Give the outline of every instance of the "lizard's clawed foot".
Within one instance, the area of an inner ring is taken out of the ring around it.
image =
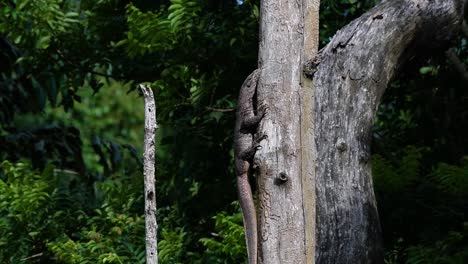
[[[263,140],[268,138],[269,137],[265,134],[259,134],[261,135],[257,135],[254,141],[258,144],[259,143]]]
[[[255,155],[256,151],[262,149],[262,146],[255,144],[255,145],[246,150],[241,153],[240,154],[241,159],[245,161],[252,161]]]
[[[241,129],[240,131],[245,134],[254,134],[257,129],[259,124],[263,117],[264,116],[258,115],[251,117],[243,121],[241,125]]]
[[[257,108],[257,116],[260,116],[262,118],[264,117],[267,112],[268,112],[269,108],[266,104],[260,104]]]

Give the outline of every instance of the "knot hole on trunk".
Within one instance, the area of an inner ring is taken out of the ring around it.
[[[345,152],[348,148],[348,147],[344,139],[340,138],[340,140],[339,138],[336,144],[336,147],[339,152]]]
[[[275,184],[278,185],[282,185],[286,183],[289,179],[286,173],[285,172],[281,172],[276,178],[275,180]]]
[[[153,200],[154,194],[154,193],[155,192],[151,191],[147,193],[147,199],[149,200]]]

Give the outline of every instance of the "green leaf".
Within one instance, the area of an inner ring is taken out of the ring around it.
[[[64,16],[71,18],[75,18],[79,16],[79,13],[75,12],[69,12]]]
[[[38,41],[36,43],[36,48],[41,49],[47,49],[49,47],[51,38],[50,39],[50,35],[46,35],[41,37],[40,37]]]
[[[237,39],[236,38],[232,38],[230,41],[230,46],[231,46],[235,43]]]
[[[210,112],[210,117],[214,119],[215,120],[217,121],[215,122],[219,122],[219,120],[223,117],[223,113],[221,112],[212,112],[211,114]]]
[[[419,71],[422,75],[426,75],[432,73],[432,72],[434,68],[431,66],[424,66],[426,67],[421,67]]]
[[[19,35],[14,39],[14,43],[17,44],[19,44],[21,42],[22,36],[23,35]]]
[[[25,0],[21,1],[19,5],[17,7],[18,10],[22,10],[30,1],[28,0]]]

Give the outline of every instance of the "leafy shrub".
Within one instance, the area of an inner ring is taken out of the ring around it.
[[[219,213],[214,217],[215,221],[215,233],[213,233],[211,237],[199,239],[200,241],[207,249],[205,253],[210,263],[246,263],[246,246],[244,234],[244,229],[242,221],[242,216],[239,210],[238,201],[233,205],[237,212],[231,215],[224,211]]]
[[[380,155],[373,155],[373,174],[375,187],[387,250],[386,263],[468,263],[468,231],[466,218],[463,213],[468,204],[468,161],[465,156],[460,165],[455,165],[440,163],[433,168],[422,168],[424,154],[430,154],[428,149],[409,146],[401,151],[399,158],[391,162]]]
[[[54,225],[50,220],[53,220],[55,215],[51,210],[52,190],[47,181],[51,179],[51,169],[47,170],[41,175],[35,172],[25,163],[21,163],[13,164],[7,161],[3,161],[0,165],[3,174],[0,180],[0,259],[8,261],[7,263],[18,263],[29,256],[42,253],[43,245],[41,241]]]
[[[142,216],[141,195],[133,197],[142,185],[130,177],[113,178],[95,184],[96,195],[90,196],[83,190],[83,186],[78,183],[76,173],[69,171],[61,171],[49,166],[40,174],[31,169],[29,165],[22,162],[14,164],[4,160],[0,167],[3,172],[0,182],[0,259],[12,263],[18,263],[28,259],[31,263],[59,261],[61,263],[144,263],[144,220]]]

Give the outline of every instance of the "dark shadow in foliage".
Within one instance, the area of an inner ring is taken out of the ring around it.
[[[34,95],[34,89],[32,80],[23,69],[15,65],[16,60],[22,55],[18,48],[11,43],[6,37],[0,36],[0,127],[11,122],[15,114],[39,109],[39,102],[30,100]]]
[[[81,153],[82,143],[80,137],[80,132],[76,129],[72,127],[65,128],[58,126],[50,125],[34,129],[21,131],[10,131],[11,133],[4,136],[0,136],[0,158],[3,160],[8,160],[15,162],[23,158],[27,158],[31,160],[34,168],[43,169],[48,162],[53,161],[57,167],[70,169],[84,175],[85,170],[85,165]]]

